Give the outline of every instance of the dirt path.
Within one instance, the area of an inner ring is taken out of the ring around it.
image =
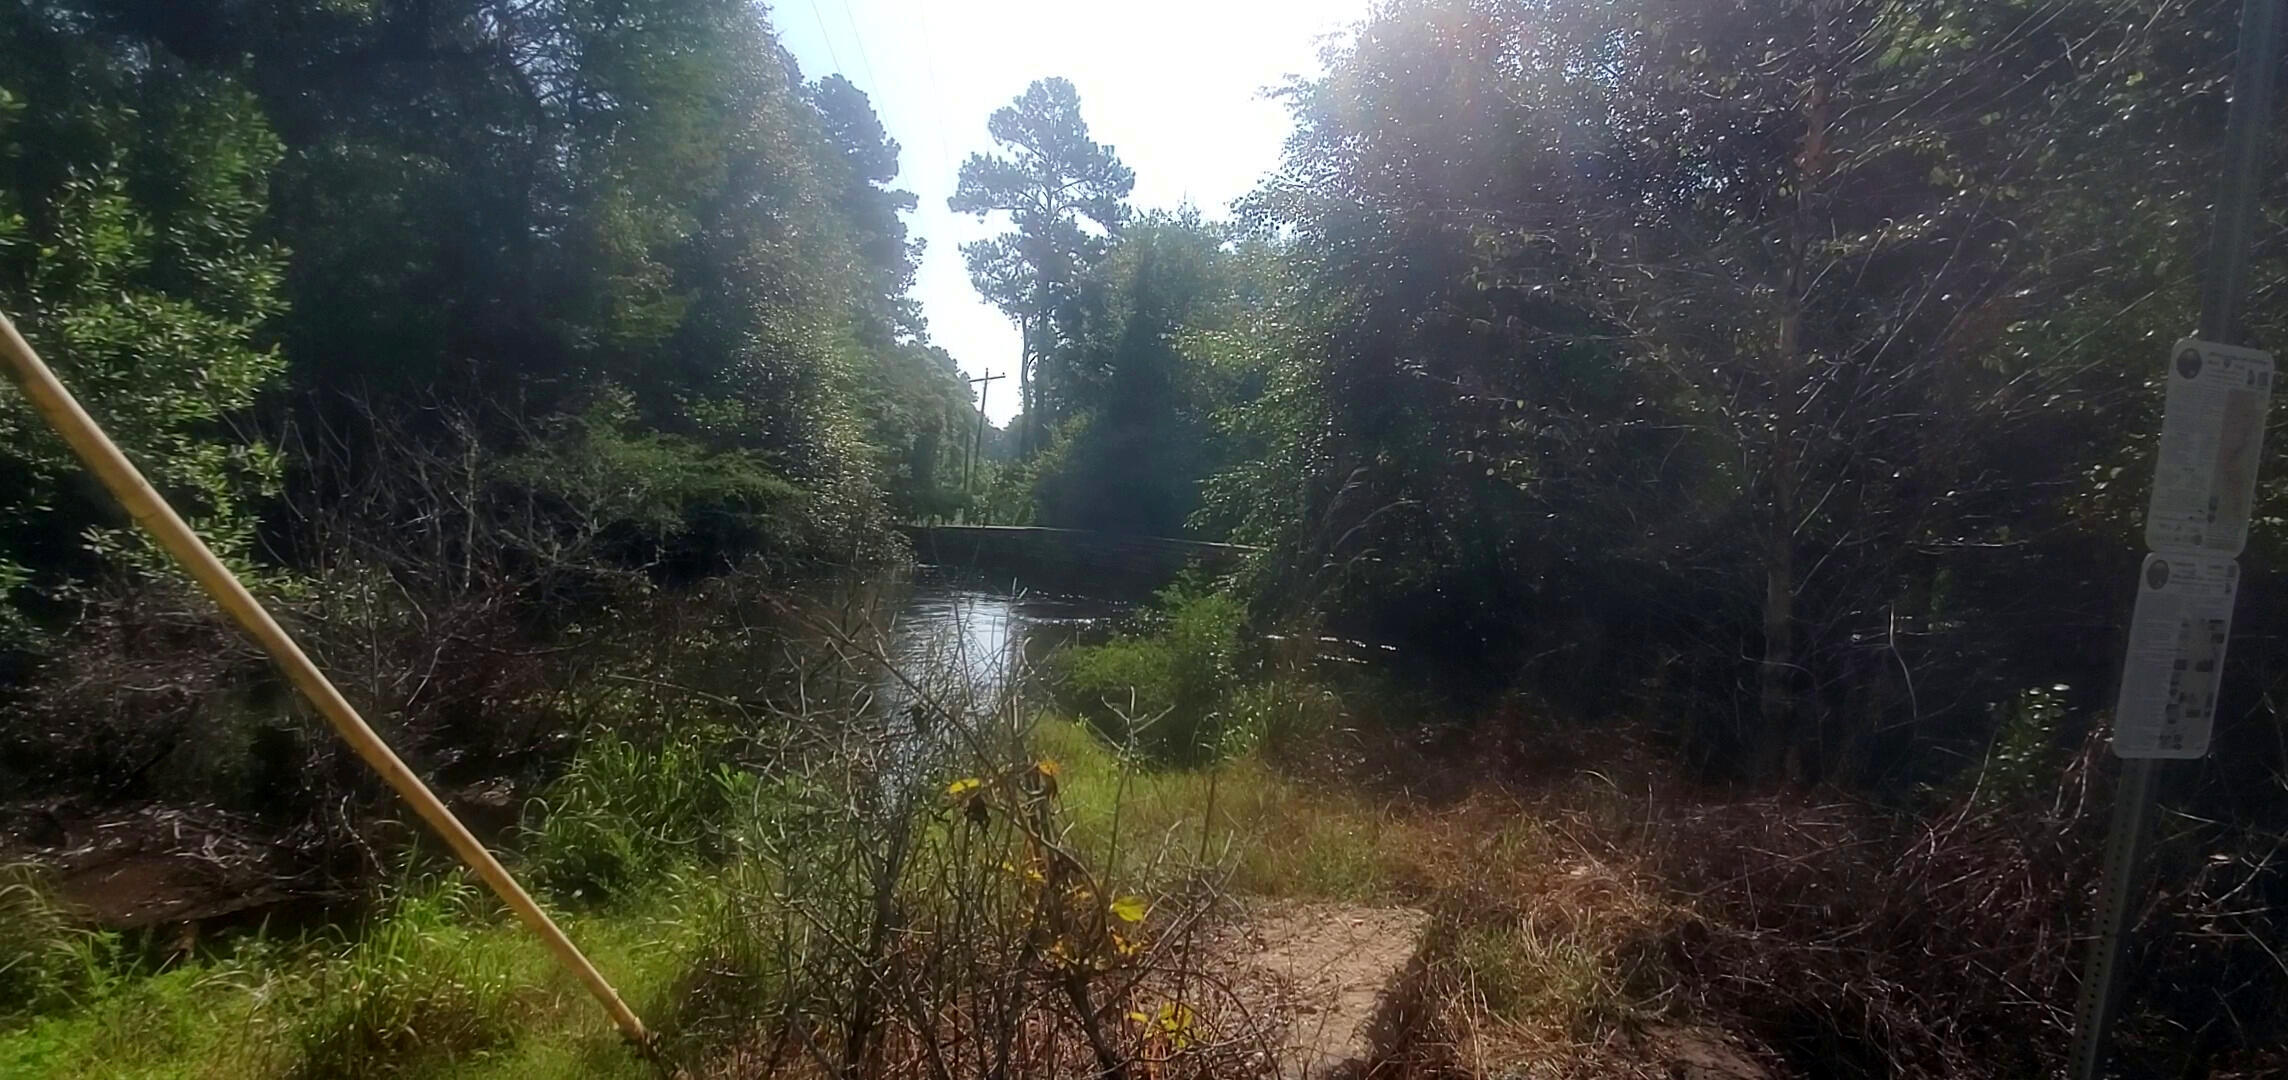
[[[1254,907],[1220,944],[1251,1011],[1275,1030],[1277,1080],[1357,1080],[1376,1064],[1377,1036],[1389,994],[1403,985],[1421,952],[1429,917],[1418,909],[1334,903],[1269,903]],[[1655,1075],[1685,1080],[1769,1080],[1770,1074],[1730,1038],[1713,1028],[1686,1023],[1650,1024],[1632,1041],[1638,1056],[1627,1075]]]
[[[1361,1070],[1372,1048],[1370,1030],[1385,991],[1397,985],[1418,951],[1428,916],[1419,910],[1325,903],[1267,905],[1255,911],[1231,947],[1268,999],[1258,1006],[1281,1022],[1283,1033],[1278,1059],[1281,1080],[1348,1075]]]

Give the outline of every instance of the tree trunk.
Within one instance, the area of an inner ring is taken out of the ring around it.
[[[1795,634],[1795,567],[1799,474],[1797,422],[1804,390],[1802,341],[1808,286],[1807,264],[1814,223],[1810,201],[1825,170],[1833,75],[1825,6],[1814,5],[1816,68],[1803,114],[1806,126],[1799,155],[1796,200],[1789,231],[1789,250],[1771,378],[1771,436],[1768,531],[1765,540],[1766,577],[1762,613],[1764,648],[1759,668],[1759,717],[1762,725],[1755,763],[1760,778],[1769,781],[1785,777],[1802,784],[1810,779],[1798,693],[1800,662]]]
[[[1032,307],[1024,333],[1023,359],[1020,365],[1020,391],[1023,414],[1022,455],[1028,457],[1041,449],[1042,435],[1043,362],[1048,351],[1051,334],[1048,287],[1045,280],[1035,283]]]
[[[1801,771],[1796,732],[1794,609],[1794,548],[1795,486],[1792,424],[1775,424],[1765,558],[1766,576],[1762,615],[1764,646],[1759,669],[1759,714],[1762,723],[1756,765],[1760,780],[1770,781]],[[1783,318],[1783,339],[1800,319],[1800,312]]]
[[[1035,448],[1034,427],[1037,421],[1032,385],[1032,376],[1036,335],[1032,319],[1028,318],[1021,325],[1021,348],[1018,369],[1020,405],[1019,426],[1015,434],[1017,443],[1017,458],[1022,459],[1031,455]]]

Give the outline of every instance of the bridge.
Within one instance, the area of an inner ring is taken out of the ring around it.
[[[1053,579],[1080,583],[1151,587],[1165,584],[1188,566],[1214,573],[1232,570],[1257,548],[1241,545],[1030,526],[934,525],[910,524],[902,527],[913,543],[917,559],[928,564],[1024,574],[1030,580]]]

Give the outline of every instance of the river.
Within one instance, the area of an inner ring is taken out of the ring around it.
[[[1070,643],[1101,640],[1138,601],[1109,595],[1083,595],[1028,587],[1021,581],[926,565],[917,566],[903,596],[896,600],[885,651],[903,678],[890,676],[886,695],[894,700],[910,697],[907,682],[954,699],[979,704],[995,703],[1020,683],[1025,672],[1057,648]]]

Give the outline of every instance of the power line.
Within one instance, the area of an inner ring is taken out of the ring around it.
[[[838,73],[843,72],[845,68],[833,43],[831,34],[817,5],[817,0],[809,0],[814,17],[821,33],[821,38]]]
[[[934,62],[935,46],[928,16],[926,0],[910,0],[916,17],[916,24],[922,36],[924,69],[929,82],[931,109],[937,120],[931,131],[932,141],[937,150],[940,166],[949,174],[957,172],[957,164],[945,140],[945,133],[950,127],[943,113],[945,98],[940,86]]]
[[[936,50],[933,31],[927,11],[927,0],[912,0],[914,17],[912,24],[921,37],[921,57],[929,88],[928,112],[934,122],[925,123],[942,175],[953,177],[959,170],[944,133],[952,127],[945,116],[945,97],[934,60]],[[845,22],[849,29],[861,68],[872,93],[881,94],[890,91],[880,81],[864,39],[864,34],[850,6],[850,0],[840,0]],[[817,0],[808,0],[824,43],[838,71],[848,75]],[[981,418],[985,415],[981,394],[978,406]]]
[[[911,24],[920,35],[922,61],[930,92],[929,111],[936,122],[930,126],[930,140],[936,151],[941,175],[948,178],[949,187],[957,182],[958,162],[950,150],[945,133],[953,128],[945,115],[946,101],[934,60],[937,49],[928,9],[930,0],[910,0],[914,17]],[[980,393],[976,404],[981,423],[989,423],[986,414],[984,393]],[[946,250],[935,245],[930,246],[939,259],[948,258]],[[982,369],[990,376],[990,366]],[[979,385],[990,387],[989,381]]]
[[[850,28],[860,60],[861,67],[866,76],[868,85],[878,93],[882,92],[882,86],[871,65],[867,50],[864,44],[863,36],[851,12],[848,0],[841,0],[841,9],[846,23]]]
[[[925,5],[916,0],[914,8],[915,22],[922,36],[921,53],[930,88],[929,107],[935,122],[927,125],[940,168],[951,174],[957,169],[943,134],[948,125],[944,115],[944,96],[939,84],[934,62],[934,48]],[[869,94],[878,97],[890,92],[871,65],[870,52],[864,42],[864,35],[847,0],[840,0],[842,14],[852,36]],[[817,1],[809,1],[837,68],[847,74],[835,50]]]

